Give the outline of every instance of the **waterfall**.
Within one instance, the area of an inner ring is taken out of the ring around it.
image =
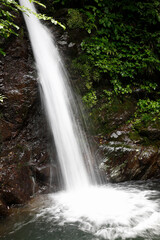
[[[63,65],[59,54],[57,48],[49,31],[34,15],[27,12],[24,16],[30,38],[39,76],[39,83],[42,89],[42,97],[51,131],[53,135],[56,147],[58,157],[66,190],[71,190],[88,187],[91,183],[96,182],[96,179],[91,162],[93,157],[89,148],[89,145],[77,119],[76,119],[74,107],[76,104],[71,90],[69,81],[65,73]],[[28,8],[33,12],[37,12],[34,6],[29,0],[19,0],[20,4]]]

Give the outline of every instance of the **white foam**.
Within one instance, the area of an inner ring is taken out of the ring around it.
[[[139,236],[145,237],[148,234],[152,235],[156,234],[160,234],[160,218],[159,205],[157,202],[150,199],[155,191],[144,191],[131,188],[132,189],[118,189],[111,186],[102,186],[100,187],[91,187],[79,190],[79,191],[62,192],[52,195],[51,196],[52,202],[50,207],[46,208],[42,211],[42,214],[47,214],[48,221],[56,220],[60,225],[69,224],[78,224],[79,229],[91,233],[95,236],[105,239],[113,240],[119,237],[123,239]]]

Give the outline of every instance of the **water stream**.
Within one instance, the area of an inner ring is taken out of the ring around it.
[[[89,145],[77,119],[75,107],[76,105],[62,62],[52,37],[49,32],[33,14],[28,15],[24,14],[36,62],[39,75],[39,83],[42,88],[42,96],[44,103],[49,124],[54,137],[56,147],[64,182],[64,187],[62,191],[42,197],[25,209],[11,217],[7,227],[0,225],[0,229],[1,239],[8,240],[34,240],[38,239],[43,240],[65,240],[69,239],[78,240],[78,239],[93,240],[107,239],[112,240],[129,239],[146,240],[150,239],[155,240],[160,238],[160,191],[156,188],[156,184],[152,185],[142,184],[137,185],[133,184],[110,184],[98,186],[92,163],[94,159],[89,148]],[[24,5],[36,12],[34,6],[27,0],[20,0],[21,5]]]

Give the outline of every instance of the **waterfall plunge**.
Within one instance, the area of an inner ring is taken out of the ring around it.
[[[48,30],[40,22],[33,14],[26,13],[29,15],[24,14],[24,16],[28,30],[32,47],[38,70],[40,84],[42,88],[42,95],[51,131],[54,137],[58,157],[65,185],[66,190],[73,190],[88,187],[91,183],[89,176],[92,176],[92,181],[96,182],[93,169],[91,163],[92,156],[88,147],[88,144],[74,115],[73,105],[76,105],[71,91],[69,82],[64,72],[62,63],[57,49]],[[34,5],[27,0],[19,0],[20,4],[34,12],[36,12]],[[90,174],[88,176],[87,169],[85,163],[85,158],[87,162]]]

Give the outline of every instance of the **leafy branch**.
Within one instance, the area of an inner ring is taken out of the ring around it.
[[[1,0],[0,7],[0,35],[1,39],[6,39],[10,37],[12,35],[18,35],[18,30],[21,28],[15,23],[16,17],[16,15],[19,11],[31,14],[34,14],[38,19],[42,20],[49,21],[54,24],[57,25],[61,26],[64,30],[65,28],[65,26],[51,17],[48,16],[44,14],[32,12],[31,9],[30,9],[24,6],[19,5],[15,0]],[[29,1],[37,4],[45,8],[46,8],[46,6],[38,1],[34,0],[29,0]],[[5,53],[1,47],[0,50],[0,54],[5,55]],[[1,41],[0,43],[1,45]]]

